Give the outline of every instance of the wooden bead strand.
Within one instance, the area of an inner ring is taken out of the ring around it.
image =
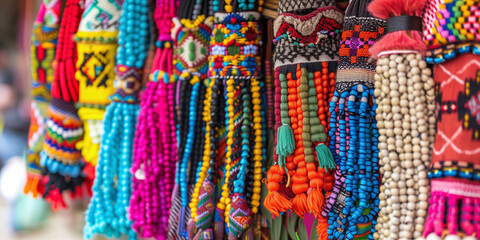
[[[395,54],[383,56],[378,59],[375,78],[375,94],[378,99],[377,117],[380,135],[379,140],[381,171],[383,175],[380,197],[380,211],[375,239],[399,239],[404,240],[421,238],[428,205],[427,203],[429,190],[427,175],[427,169],[430,157],[431,138],[429,125],[432,121],[428,115],[434,103],[432,97],[427,97],[430,84],[429,77],[422,77],[423,73],[429,74],[429,70],[423,71],[427,66],[420,54],[415,53],[409,54]],[[422,79],[428,80],[422,83]]]

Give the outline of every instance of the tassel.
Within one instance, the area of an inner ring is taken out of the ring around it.
[[[327,219],[323,217],[319,217],[318,220],[317,226],[316,226],[318,237],[319,240],[327,240],[328,238],[328,232],[327,234],[328,226],[328,221]]]
[[[302,194],[297,194],[292,200],[292,207],[294,211],[299,217],[303,218],[304,216],[304,214],[308,213],[307,195],[304,193],[300,193]]]
[[[321,217],[320,213],[321,214],[323,208],[324,202],[325,201],[322,192],[322,190],[318,188],[315,188],[308,194],[307,199],[307,203],[308,207],[311,211],[311,213],[316,217],[314,218],[319,218]]]
[[[276,153],[281,157],[281,156],[286,157],[292,154],[295,149],[295,141],[292,128],[288,125],[287,124],[283,124],[282,126],[278,128],[277,139]]]
[[[316,151],[319,164],[319,167],[325,169],[325,171],[328,171],[336,168],[334,161],[333,156],[330,150],[325,144],[321,143],[315,147],[315,151]]]
[[[283,196],[278,192],[270,192],[272,193],[268,194],[264,201],[264,205],[267,210],[277,217],[279,217],[281,212],[285,212],[292,208],[293,206],[292,202],[289,201]]]
[[[267,187],[270,192],[267,196],[264,201],[264,206],[275,216],[279,217],[280,212],[285,212],[292,208],[292,203],[279,193],[280,188],[280,184],[285,173],[284,169],[278,165],[273,165],[270,169],[267,174]]]

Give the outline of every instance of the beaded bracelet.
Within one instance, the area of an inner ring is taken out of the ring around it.
[[[111,97],[112,103],[107,107],[104,119],[104,134],[101,141],[101,147],[96,169],[96,177],[93,188],[93,195],[86,214],[86,224],[84,230],[85,238],[89,239],[95,234],[103,234],[109,237],[120,238],[122,234],[127,235],[130,240],[136,238],[136,234],[131,227],[132,221],[127,216],[127,208],[129,204],[132,190],[131,185],[132,174],[130,170],[132,163],[135,129],[139,109],[138,100],[138,93],[141,87],[142,70],[147,54],[150,36],[150,25],[148,0],[126,0],[123,4],[123,9],[120,19],[119,35],[115,70],[117,76],[114,83],[116,91]],[[133,38],[132,34],[138,36]]]
[[[58,35],[58,30],[60,22],[60,17],[61,1],[53,1],[47,6],[42,2],[33,28],[31,49],[32,67],[32,92],[33,100],[31,105],[30,114],[31,121],[29,130],[28,145],[28,149],[26,154],[27,166],[27,177],[24,189],[25,194],[31,193],[33,197],[37,197],[39,194],[43,194],[45,186],[44,178],[42,176],[42,167],[39,162],[40,160],[40,153],[43,147],[46,130],[46,124],[48,104],[51,98],[50,87],[54,75],[52,63],[55,57],[55,53]]]
[[[83,133],[83,127],[73,103],[78,100],[78,84],[75,78],[76,45],[73,40],[73,36],[78,27],[83,8],[78,0],[70,0],[65,3],[58,35],[58,42],[55,54],[55,61],[57,65],[54,69],[54,76],[51,88],[52,101],[49,106],[48,111],[47,128],[43,150],[40,154],[40,164],[45,170],[44,174],[47,176],[48,180],[45,185],[45,191],[42,196],[52,204],[54,209],[58,207],[66,207],[61,195],[65,190],[69,190],[77,194],[73,196],[81,196],[83,183],[89,184],[84,181],[84,176],[82,170],[84,165],[81,161],[81,155],[75,145],[82,139]]]

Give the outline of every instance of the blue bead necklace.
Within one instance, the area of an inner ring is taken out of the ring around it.
[[[343,184],[345,191],[345,197],[343,209],[340,203],[335,202],[335,206],[330,206],[329,213],[322,213],[329,216],[329,227],[328,231],[329,239],[353,239],[354,235],[358,234],[357,224],[363,224],[371,222],[372,224],[368,238],[373,239],[374,226],[376,223],[375,219],[378,213],[378,209],[379,201],[378,196],[379,192],[378,143],[378,138],[379,134],[376,125],[375,114],[376,106],[374,98],[370,106],[370,98],[373,98],[373,89],[369,89],[363,85],[355,85],[348,91],[344,91],[340,96],[336,91],[328,109],[332,112],[331,118],[329,135],[331,139],[330,147],[340,172],[337,181],[343,176],[345,176],[345,180]],[[335,147],[337,132],[341,143]],[[340,187],[342,183],[336,182],[336,188]],[[338,102],[338,116],[335,109]],[[335,195],[341,194],[338,190]],[[337,125],[337,115],[338,117],[338,128]],[[332,209],[336,207],[341,209]]]
[[[127,235],[129,239],[135,239],[136,235],[131,226],[132,222],[127,217],[127,210],[129,205],[131,192],[131,174],[130,169],[132,164],[133,150],[133,144],[135,133],[136,121],[139,109],[138,100],[138,92],[141,87],[142,70],[147,54],[150,42],[151,22],[149,11],[148,0],[124,0],[123,10],[120,20],[118,47],[116,58],[117,63],[116,70],[117,78],[115,82],[117,89],[116,93],[112,96],[112,103],[107,107],[104,122],[104,134],[102,138],[93,190],[93,195],[86,214],[85,238],[90,238],[95,234],[103,234],[110,238],[120,238],[122,234]]]

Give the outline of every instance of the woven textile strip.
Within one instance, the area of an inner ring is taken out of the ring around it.
[[[75,78],[75,64],[77,57],[76,45],[73,40],[73,36],[77,30],[83,10],[83,3],[78,0],[68,0],[65,4],[59,31],[58,41],[55,58],[54,78],[51,87],[52,101],[49,106],[48,111],[47,130],[43,150],[40,154],[40,163],[45,169],[44,173],[47,177],[46,189],[43,195],[52,205],[54,209],[58,207],[65,207],[63,200],[62,193],[66,190],[70,190],[73,196],[81,196],[84,182],[84,176],[82,172],[84,165],[82,161],[80,153],[76,147],[76,143],[82,139],[83,133],[83,128],[74,105],[78,98],[78,83]],[[86,187],[88,193],[91,184],[88,182]]]
[[[43,194],[45,182],[41,175],[42,167],[40,164],[40,158],[39,154],[43,148],[43,144],[46,131],[46,123],[48,103],[51,99],[50,89],[54,73],[52,63],[55,57],[55,48],[57,43],[61,3],[60,1],[55,0],[53,1],[42,1],[39,12],[35,21],[32,37],[31,55],[32,57],[32,93],[33,99],[30,112],[31,121],[28,139],[28,148],[26,156],[27,160],[27,179],[24,191],[26,194],[31,193],[35,198],[39,194]]]
[[[479,159],[480,149],[480,139],[478,135],[480,128],[477,118],[478,104],[478,94],[480,90],[480,56],[468,53],[434,66],[434,79],[437,85],[437,129],[430,172],[429,176],[431,180],[431,191],[430,206],[423,236],[434,235],[440,236],[451,235],[480,237],[480,216],[478,211],[480,204],[480,198],[478,191],[480,180],[478,173],[480,163]]]
[[[103,133],[103,124],[102,122],[106,106],[110,103],[109,96],[114,93],[113,83],[115,76],[114,68],[115,64],[114,60],[117,46],[119,21],[121,10],[121,4],[116,2],[104,1],[87,1],[87,5],[75,37],[77,44],[78,54],[76,78],[79,82],[79,99],[77,105],[79,117],[81,118],[84,126],[85,133],[83,141],[79,146],[82,150],[82,155],[87,163],[92,166],[96,166],[101,137]]]

